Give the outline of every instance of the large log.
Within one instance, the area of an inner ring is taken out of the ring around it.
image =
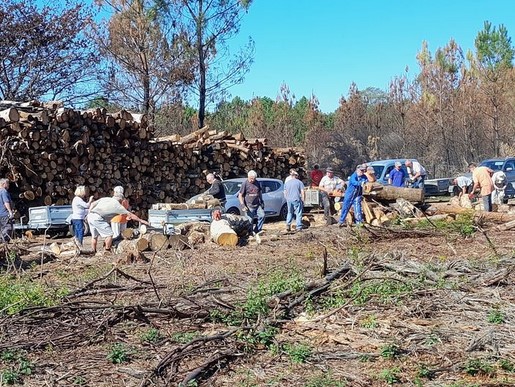
[[[491,212],[479,211],[475,211],[471,209],[464,208],[456,205],[450,205],[446,203],[432,203],[430,207],[425,211],[435,214],[470,214],[474,216],[474,218],[491,222],[500,223],[506,223],[515,220],[515,214],[511,213]]]
[[[5,121],[10,122],[15,122],[19,121],[19,113],[17,109],[15,108],[7,108],[9,109],[1,110],[0,113],[0,118],[3,118]]]
[[[219,245],[224,246],[236,246],[238,243],[238,237],[236,233],[230,226],[228,221],[224,219],[212,221],[210,227],[210,232],[212,240]]]
[[[424,200],[424,191],[421,189],[412,188],[408,188],[389,186],[380,186],[380,189],[373,189],[369,192],[365,189],[364,195],[369,196],[379,201],[396,201],[399,197],[409,201],[413,203],[422,203]]]

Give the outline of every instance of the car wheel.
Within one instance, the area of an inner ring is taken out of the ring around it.
[[[281,207],[280,216],[281,220],[286,220],[288,212],[287,204],[285,204]]]
[[[235,207],[233,207],[229,208],[226,212],[227,213],[236,215],[240,215],[240,211],[239,208]]]

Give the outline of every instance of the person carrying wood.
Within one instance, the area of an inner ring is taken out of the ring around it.
[[[376,181],[377,179],[375,175],[375,171],[373,167],[372,166],[368,166],[366,170],[365,175],[368,181],[369,182],[371,183]]]
[[[426,173],[427,175],[426,169],[416,160],[412,160],[408,159],[405,161],[405,165],[408,171],[408,174],[410,178],[411,188],[415,188],[424,189],[424,184],[426,177]]]
[[[212,186],[204,193],[210,196],[211,194],[214,198],[219,200],[222,207],[225,207],[226,199],[226,194],[225,189],[222,183],[219,179],[217,179],[213,173],[209,173],[206,177],[207,182]]]
[[[332,168],[328,167],[326,170],[326,174],[321,180],[319,186],[320,192],[321,190],[322,203],[324,210],[324,218],[326,221],[326,225],[332,225],[332,215],[335,211],[334,210],[334,193],[337,187],[343,187],[345,183],[338,177],[334,176],[334,172]]]
[[[250,220],[251,233],[255,235],[261,232],[265,221],[264,201],[262,195],[262,189],[260,184],[257,180],[257,174],[254,170],[250,170],[247,175],[247,179],[242,184],[238,196],[239,201],[244,215],[246,215]],[[254,220],[257,217],[257,223],[253,228]]]
[[[473,180],[466,176],[459,176],[454,179],[452,183],[455,187],[453,189],[453,193],[460,198],[463,196],[470,194],[472,192],[473,184]]]
[[[363,222],[363,218],[361,205],[363,196],[363,186],[368,180],[365,174],[368,168],[364,165],[358,165],[355,172],[350,177],[348,186],[345,193],[339,223],[339,227],[345,226],[345,219],[351,208],[354,204],[354,215],[356,224],[360,224]]]
[[[485,166],[478,166],[474,163],[469,163],[469,169],[472,174],[472,179],[474,183],[472,190],[472,193],[468,195],[471,199],[478,188],[480,190],[480,194],[482,198],[484,211],[488,212],[492,212],[492,201],[491,194],[494,190],[492,179],[493,170]]]
[[[304,184],[298,178],[298,174],[295,170],[294,173],[290,174],[292,178],[285,183],[284,189],[284,193],[286,200],[287,204],[288,212],[286,220],[286,230],[287,232],[291,231],[291,224],[295,215],[296,221],[296,232],[301,231],[303,226],[302,222],[303,206],[305,198]]]
[[[110,222],[114,216],[122,214],[127,215],[127,219],[136,221],[144,224],[150,227],[150,223],[140,218],[135,214],[127,210],[121,203],[124,199],[123,195],[116,194],[112,197],[104,197],[94,202],[90,205],[90,209],[87,218],[92,238],[92,251],[97,252],[98,236],[105,238],[104,243],[104,250],[109,252],[111,250],[113,239],[113,233]]]
[[[14,213],[12,200],[10,195],[8,191],[10,183],[9,179],[3,178],[0,181],[0,242],[8,242],[11,238],[13,227],[12,221],[14,217]]]

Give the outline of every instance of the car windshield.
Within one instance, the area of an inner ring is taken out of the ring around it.
[[[382,165],[373,165],[374,170],[376,178],[382,176],[382,173],[384,169],[384,166]]]
[[[502,169],[502,165],[503,167],[504,161],[502,160],[489,160],[481,163],[481,166],[485,166],[495,171],[503,170]]]
[[[228,181],[224,181],[223,184],[225,188],[226,195],[233,195],[239,192],[242,182]]]

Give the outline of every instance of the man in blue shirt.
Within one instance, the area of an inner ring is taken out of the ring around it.
[[[286,230],[289,232],[291,229],[291,225],[294,215],[296,219],[296,231],[302,231],[302,222],[303,204],[305,199],[304,184],[298,178],[298,173],[293,169],[290,174],[291,178],[285,183],[284,190],[284,194],[287,202],[288,212],[286,220]]]
[[[355,224],[361,224],[363,220],[361,206],[363,190],[362,185],[368,181],[367,177],[364,175],[367,170],[366,165],[358,165],[355,172],[350,176],[349,183],[345,193],[339,223],[339,227],[345,226],[345,219],[352,205],[354,205]]]
[[[8,179],[2,178],[0,181],[0,242],[6,242],[10,240],[10,236],[12,232],[13,209],[11,197],[8,191],[10,183]]]
[[[406,176],[404,171],[401,167],[403,165],[399,162],[395,162],[395,166],[390,173],[388,181],[389,184],[396,187],[404,187],[405,185],[405,180]]]

